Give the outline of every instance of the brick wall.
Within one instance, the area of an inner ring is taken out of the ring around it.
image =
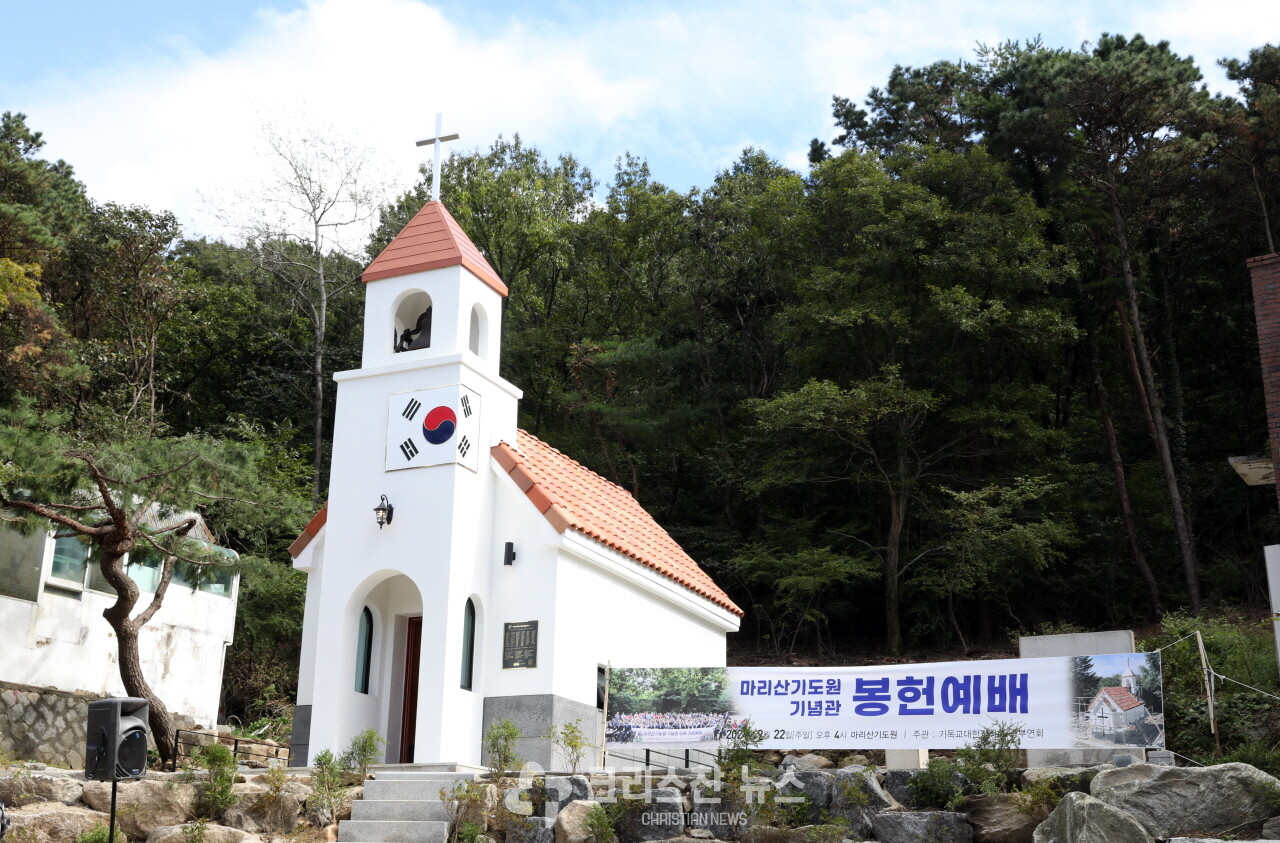
[[[1251,276],[1270,443],[1276,480],[1277,501],[1280,506],[1280,253],[1250,259],[1247,263]]]

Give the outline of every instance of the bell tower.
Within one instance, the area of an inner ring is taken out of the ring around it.
[[[492,561],[504,551],[495,534],[493,504],[496,476],[490,468],[492,446],[515,439],[519,390],[498,375],[504,283],[440,201],[429,201],[365,270],[365,320],[360,368],[338,373],[333,452],[323,549],[308,557],[309,579],[304,644],[299,700],[311,698],[310,749],[339,749],[370,723],[388,739],[387,761],[412,761],[416,759],[477,761],[486,677],[470,675],[468,658],[488,637]],[[359,666],[355,678],[328,676],[337,664]]]

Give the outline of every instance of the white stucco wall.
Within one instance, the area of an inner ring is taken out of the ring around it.
[[[49,578],[53,540],[48,539],[41,565],[41,589],[36,603],[0,596],[0,629],[5,630],[5,646],[0,649],[0,679],[24,684],[115,696],[125,695],[119,675],[116,637],[101,612],[115,602],[115,596]],[[156,693],[172,711],[191,716],[207,727],[216,723],[225,651],[233,636],[238,579],[233,582],[230,597],[206,593],[173,583],[169,588],[163,605],[139,636],[144,674]],[[143,591],[136,612],[146,607],[151,595]]]

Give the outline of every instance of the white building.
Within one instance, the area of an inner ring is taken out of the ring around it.
[[[428,203],[368,268],[362,367],[335,375],[338,385],[329,501],[290,550],[297,568],[309,574],[292,763],[303,764],[322,748],[341,749],[360,730],[371,727],[388,739],[386,760],[482,763],[481,741],[487,724],[511,718],[530,739],[575,719],[593,739],[600,725],[600,682],[605,666],[719,666],[725,664],[725,635],[739,627],[741,611],[626,492],[515,426],[520,391],[498,374],[502,303],[508,289],[439,201]],[[520,748],[524,758],[547,766],[553,762],[546,741],[527,740]],[[373,510],[382,502],[389,504],[387,524],[380,526]]]
[[[1126,671],[1120,676],[1121,686],[1101,687],[1086,708],[1086,719],[1094,728],[1105,729],[1118,729],[1141,722],[1148,717],[1148,711],[1138,696],[1137,678],[1130,666],[1126,666]]]
[[[104,580],[88,546],[76,538],[53,538],[53,533],[40,531],[25,536],[13,529],[0,526],[0,629],[5,630],[4,646],[0,648],[0,681],[67,691],[84,691],[103,696],[125,696],[119,673],[116,638],[102,611],[116,601],[115,591]],[[141,631],[139,645],[144,677],[170,710],[211,728],[217,721],[225,652],[233,637],[239,577],[226,570],[207,569],[198,576],[184,563],[178,563],[161,609]],[[139,551],[127,556],[127,570],[142,592],[136,612],[146,607],[158,581],[162,560],[152,551]],[[199,521],[188,537],[212,541],[204,524]]]

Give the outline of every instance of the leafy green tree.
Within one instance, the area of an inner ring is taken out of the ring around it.
[[[1195,86],[1201,77],[1193,62],[1171,53],[1167,42],[1151,44],[1141,37],[1103,35],[1089,56],[1077,55],[1059,64],[1052,78],[1058,84],[1048,110],[1071,128],[1070,141],[1076,148],[1082,173],[1103,197],[1103,207],[1110,216],[1121,276],[1145,404],[1152,418],[1153,436],[1165,479],[1191,606],[1198,613],[1202,604],[1197,551],[1165,415],[1165,401],[1149,346],[1136,267],[1139,257],[1130,243],[1137,220],[1149,218],[1156,206],[1153,198],[1172,193],[1177,176],[1186,176],[1206,150],[1207,141],[1197,129],[1197,122],[1209,112],[1208,93]]]
[[[171,255],[181,231],[172,213],[155,213],[143,207],[92,203],[84,224],[50,265],[43,281],[60,320],[76,343],[82,362],[95,373],[77,400],[80,423],[159,431],[163,426],[159,405],[167,387],[161,382],[160,339],[164,325],[176,309],[185,304],[186,292],[174,276]]]
[[[150,724],[160,754],[166,758],[173,752],[173,730],[169,712],[151,688],[142,671],[138,634],[162,607],[177,561],[200,565],[226,563],[220,552],[187,537],[197,522],[195,512],[207,509],[212,520],[239,519],[249,523],[263,516],[252,500],[267,497],[254,468],[260,451],[244,444],[195,436],[168,439],[139,437],[95,442],[67,431],[64,417],[36,414],[25,404],[0,413],[0,516],[26,529],[53,529],[61,536],[77,536],[89,543],[104,578],[116,593],[116,601],[102,613],[116,636],[120,676],[127,693],[150,702]],[[125,571],[126,556],[133,551],[155,551],[165,559],[152,601],[136,613],[142,593]]]

